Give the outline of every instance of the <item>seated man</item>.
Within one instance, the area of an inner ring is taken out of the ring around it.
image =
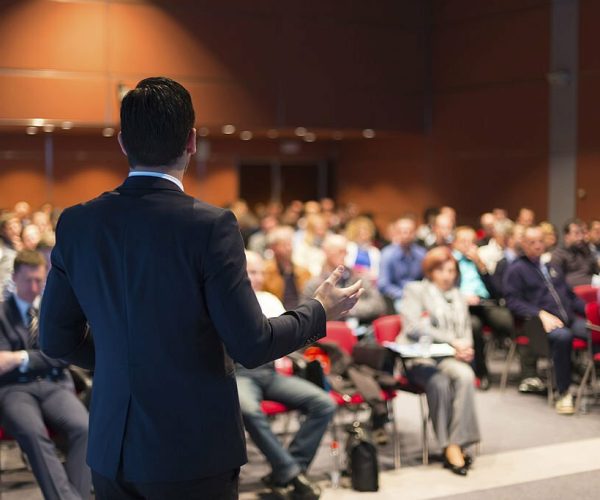
[[[315,499],[320,497],[320,488],[308,480],[305,474],[316,453],[320,442],[335,411],[336,407],[328,393],[312,383],[298,377],[281,375],[276,372],[272,362],[254,369],[248,369],[236,364],[236,376],[241,410],[246,429],[254,442],[270,463],[273,472],[263,481],[276,492],[283,495],[290,489],[295,497],[306,499]],[[288,449],[284,448],[272,431],[267,418],[261,408],[261,400],[270,400],[279,402],[292,409],[297,409],[305,413],[305,418]],[[264,266],[262,258],[254,252],[247,252],[247,269],[249,278],[263,312],[268,317],[279,316],[285,312],[282,304],[275,296],[262,290],[264,278]]]
[[[504,277],[504,291],[507,305],[516,317],[523,319],[539,318],[550,344],[552,358],[556,375],[556,380],[559,397],[555,407],[559,414],[574,414],[572,397],[569,391],[571,380],[571,356],[573,335],[586,338],[585,321],[575,315],[584,315],[584,302],[576,296],[568,285],[563,274],[551,264],[544,264],[539,260],[545,249],[542,230],[535,225],[526,229],[521,244],[524,255],[516,259],[508,268]]]
[[[487,366],[485,361],[483,331],[483,326],[489,326],[497,338],[504,338],[512,336],[513,328],[513,319],[507,308],[499,305],[497,299],[497,292],[494,288],[492,279],[485,265],[479,256],[475,231],[471,227],[463,226],[457,228],[453,245],[453,254],[458,263],[460,275],[460,283],[459,288],[468,303],[471,316],[475,354],[474,363],[474,370],[480,381],[480,388],[484,390],[489,388],[489,379]]]
[[[15,438],[28,459],[45,499],[67,500],[86,499],[90,497],[91,475],[85,461],[88,429],[88,412],[75,394],[72,380],[64,364],[46,357],[39,349],[37,337],[37,302],[46,278],[46,260],[40,253],[33,251],[21,251],[15,257],[13,279],[17,290],[0,307],[0,421],[7,433]],[[64,468],[56,452],[55,446],[48,434],[46,423],[56,432],[65,435],[68,449],[66,464]]]
[[[311,276],[308,270],[292,262],[294,230],[288,226],[278,226],[269,233],[267,239],[268,246],[273,254],[273,258],[265,263],[264,270],[264,279],[263,290],[276,296],[283,304],[286,310],[294,309],[299,305],[303,289]]]
[[[404,286],[409,282],[422,279],[422,268],[421,264],[426,252],[424,248],[415,243],[416,236],[415,223],[413,219],[404,217],[394,222],[395,241],[389,245],[383,248],[381,255],[380,272],[378,282],[379,291],[394,304],[394,308],[398,311],[398,305],[403,293]]]
[[[428,250],[440,246],[449,246],[453,240],[454,220],[450,212],[440,212],[440,214],[436,217],[433,225],[432,232],[427,239],[420,243]]]
[[[582,285],[590,285],[594,279],[594,284],[597,286],[600,277],[595,277],[600,271],[600,267],[594,254],[585,240],[585,225],[582,220],[575,219],[571,219],[564,225],[563,232],[563,244],[559,246],[553,251],[551,260],[552,266],[558,270],[564,275],[567,282],[571,287]]]

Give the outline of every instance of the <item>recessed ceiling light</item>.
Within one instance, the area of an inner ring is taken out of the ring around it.
[[[73,129],[73,122],[69,121],[64,121],[63,123],[62,121],[61,128],[64,130],[70,130],[72,127]]]
[[[307,133],[307,129],[304,127],[297,127],[295,130],[295,135],[299,136],[300,137],[304,137]]]
[[[245,141],[251,140],[253,136],[253,134],[251,131],[245,130],[240,133],[240,138]]]
[[[26,128],[26,133],[29,135],[33,135],[37,134],[38,130],[38,128],[34,126],[30,126]]]
[[[311,132],[307,132],[304,136],[303,138],[305,142],[315,142],[316,140],[316,134]]]
[[[103,136],[108,138],[113,136],[115,132],[114,128],[110,127],[107,127],[103,129],[102,134]]]
[[[206,127],[200,127],[198,130],[198,134],[200,137],[204,137],[208,136],[210,132],[208,128]]]
[[[44,120],[39,118],[38,118],[31,120],[31,125],[33,126],[40,127],[44,125]]]
[[[53,132],[55,128],[55,126],[54,124],[48,123],[49,124],[45,124],[43,127],[44,132],[49,133]]]

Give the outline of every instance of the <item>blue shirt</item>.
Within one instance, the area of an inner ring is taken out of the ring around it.
[[[458,263],[460,275],[460,290],[465,296],[474,295],[486,299],[490,298],[490,294],[481,277],[478,269],[475,263],[462,254],[462,253],[454,249],[453,254]]]
[[[404,285],[409,282],[422,279],[423,275],[421,263],[427,251],[419,245],[413,244],[407,249],[395,244],[391,244],[383,248],[381,255],[380,270],[378,285],[379,290],[385,295],[393,299],[398,299],[402,297]]]

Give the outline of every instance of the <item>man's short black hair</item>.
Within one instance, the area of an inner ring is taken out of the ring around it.
[[[31,250],[23,250],[18,252],[15,258],[13,268],[16,274],[20,268],[24,266],[35,267],[44,266],[45,268],[47,264],[45,257],[39,252]]]
[[[581,228],[585,227],[585,224],[581,219],[577,218],[569,218],[565,223],[563,227],[563,234],[567,234],[570,233],[571,227],[573,225],[574,225]]]
[[[125,95],[122,101],[120,113],[121,123],[121,138],[127,154],[130,166],[146,166],[151,167],[170,166],[184,152],[189,134],[194,125],[195,115],[190,94],[183,86],[173,80],[163,77],[151,77],[140,81],[136,87]]]

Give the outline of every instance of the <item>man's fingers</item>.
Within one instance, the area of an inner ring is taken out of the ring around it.
[[[342,266],[338,266],[328,277],[325,282],[327,282],[333,286],[336,286],[342,276],[344,271],[344,267]]]
[[[358,292],[361,288],[362,282],[362,280],[359,280],[350,286],[342,289],[341,290],[344,296],[348,297],[352,296]]]

